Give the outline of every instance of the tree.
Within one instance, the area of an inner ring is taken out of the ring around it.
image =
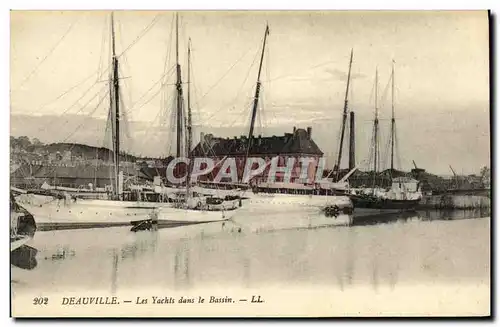
[[[33,138],[32,143],[34,146],[40,146],[44,144],[37,138]]]
[[[481,168],[480,174],[483,179],[490,179],[490,173],[491,175],[490,168],[486,166],[485,166]]]
[[[20,136],[17,140],[18,144],[21,149],[27,149],[31,144],[31,143],[30,139],[26,136]]]
[[[18,142],[17,140],[14,136],[10,136],[10,146],[11,148],[15,148],[18,144]]]

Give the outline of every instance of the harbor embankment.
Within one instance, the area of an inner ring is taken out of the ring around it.
[[[441,195],[432,195],[424,196],[419,204],[418,209],[472,209],[491,208],[491,199],[489,196],[477,195],[468,195],[446,194]]]
[[[40,231],[68,230],[75,229],[83,229],[104,228],[115,227],[132,226],[132,221],[128,222],[118,222],[114,223],[112,222],[108,223],[98,222],[67,222],[69,223],[61,222],[43,222],[37,224],[37,230]],[[210,223],[210,221],[204,222],[195,222],[175,221],[171,221],[161,220],[156,223],[159,228],[170,228],[191,225],[201,224],[206,223]]]

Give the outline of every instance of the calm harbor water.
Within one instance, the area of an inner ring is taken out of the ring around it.
[[[460,211],[447,213],[428,211],[384,223],[364,226],[259,231],[245,228],[245,224],[231,226],[215,223],[163,229],[153,232],[132,233],[128,227],[38,232],[29,245],[37,249],[37,267],[31,271],[12,268],[12,292],[16,294],[50,291],[107,290],[112,293],[129,288],[148,287],[171,290],[187,290],[202,287],[241,287],[245,288],[287,285],[309,285],[329,287],[342,290],[355,285],[369,285],[373,288],[412,283],[421,284],[444,283],[490,283],[490,213]],[[290,219],[284,216],[276,219]]]

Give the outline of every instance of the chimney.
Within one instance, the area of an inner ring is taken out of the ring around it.
[[[355,160],[355,119],[354,112],[350,111],[350,125],[349,129],[350,133],[349,146],[349,170],[352,170],[355,166],[356,165]]]
[[[294,135],[296,131],[296,127],[294,125],[293,130]]]
[[[307,127],[307,133],[308,139],[311,139],[312,129],[312,127]]]

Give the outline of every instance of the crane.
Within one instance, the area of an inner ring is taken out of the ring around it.
[[[454,176],[455,183],[455,187],[458,189],[459,187],[459,183],[458,176],[450,164],[449,166]]]
[[[449,166],[455,178],[456,176],[457,178],[457,175],[455,171],[454,170],[450,164]]]

